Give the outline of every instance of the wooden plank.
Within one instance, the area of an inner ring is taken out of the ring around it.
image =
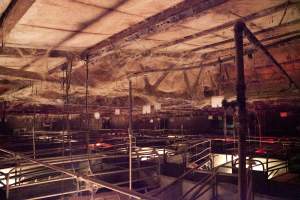
[[[40,80],[44,81],[55,82],[59,83],[59,81],[55,79],[44,77],[41,74],[34,72],[22,70],[20,70],[9,68],[2,66],[0,66],[0,75],[2,75],[14,77],[26,79],[35,80]]]
[[[0,35],[1,40],[5,42],[5,39],[18,22],[24,15],[27,11],[32,5],[35,1],[36,0],[12,0],[12,1],[5,12],[1,18],[1,22]]]

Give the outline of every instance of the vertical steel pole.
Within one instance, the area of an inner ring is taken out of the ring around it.
[[[85,88],[86,92],[85,97],[85,106],[86,122],[87,127],[86,134],[86,143],[87,153],[90,154],[89,141],[90,140],[89,133],[89,124],[88,107],[88,87],[89,71],[88,65],[89,59],[88,55],[86,58],[86,77]]]
[[[227,133],[227,108],[224,108],[223,124],[223,130],[225,141],[226,143]]]
[[[129,138],[129,189],[132,190],[132,83],[130,79],[129,80],[129,126],[128,130]]]
[[[33,152],[33,158],[36,159],[36,151],[35,136],[35,125],[36,113],[36,109],[34,106],[34,111],[32,125],[32,138]]]
[[[66,155],[65,154],[65,124],[66,126],[65,121],[65,113],[66,107],[65,98],[64,93],[65,95],[65,87],[68,87],[66,86],[67,82],[67,68],[64,72],[63,70],[63,88],[62,86],[63,92],[63,96],[64,102],[63,111],[62,118],[63,124],[62,139],[62,156]],[[69,60],[68,61],[69,63]]]
[[[9,184],[10,174],[9,172],[6,176],[6,199],[9,199],[9,195],[10,185]]]
[[[239,200],[246,200],[247,196],[247,185],[246,162],[246,158],[245,145],[247,126],[246,98],[245,94],[246,86],[244,76],[244,71],[243,48],[243,32],[245,25],[243,22],[237,22],[234,27],[234,33],[236,52],[237,79],[236,91],[237,95],[238,111],[238,116],[237,133],[239,137],[238,144],[239,163],[238,176]]]
[[[227,143],[227,109],[225,106],[224,110],[223,123],[223,124],[224,141],[223,142],[223,149],[224,151],[226,147],[225,147]],[[225,151],[226,153],[226,163],[227,161],[227,151]]]
[[[71,81],[72,73],[73,62],[73,58],[69,58],[68,61],[68,67],[66,70],[66,78],[65,103],[64,107],[65,109],[66,114],[64,113],[65,118],[65,123],[64,132],[68,133],[67,134],[68,143],[69,147],[69,154],[72,155],[72,143],[71,145],[72,134],[70,130],[70,109],[69,102],[70,97],[69,97]]]

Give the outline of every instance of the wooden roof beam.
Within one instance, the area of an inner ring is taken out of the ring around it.
[[[24,15],[27,11],[33,4],[36,1],[34,0],[12,0],[12,1],[2,16],[0,20],[0,32],[1,44],[5,43],[5,40],[8,35],[18,22]]]
[[[52,82],[59,83],[59,80],[54,79],[49,77],[43,77],[41,74],[34,72],[22,70],[14,69],[2,66],[0,66],[0,75],[2,75],[7,76],[20,78],[25,79],[34,80],[47,81]]]

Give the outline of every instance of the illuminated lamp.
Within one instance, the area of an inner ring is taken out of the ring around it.
[[[151,105],[144,105],[142,108],[142,114],[150,114],[151,112]]]
[[[96,146],[99,146],[97,147],[101,146],[101,143],[96,143]]]
[[[286,118],[288,115],[288,113],[286,112],[280,112],[280,117],[282,118]]]
[[[224,96],[212,96],[211,99],[211,106],[214,108],[222,107],[222,103],[224,99]]]
[[[99,112],[95,112],[94,115],[95,120],[96,119],[100,119],[100,113]]]
[[[142,108],[142,114],[146,114],[147,110],[146,112],[146,107],[144,105]]]
[[[150,119],[150,123],[153,123],[155,121],[152,119]]]
[[[57,104],[62,105],[64,105],[64,101],[61,99],[57,99],[55,100]]]
[[[161,104],[159,103],[155,103],[154,106],[154,108],[156,111],[161,110]]]
[[[120,115],[120,109],[115,109],[115,115]]]

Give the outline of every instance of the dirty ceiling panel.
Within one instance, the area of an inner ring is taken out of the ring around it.
[[[63,1],[37,0],[22,18],[15,26],[6,42],[9,46],[19,46],[33,48],[48,48],[80,51],[97,43],[120,31],[129,27],[134,24],[143,20],[149,15],[154,14],[177,3],[176,1],[163,1],[163,3],[159,1],[129,1],[125,0],[113,1],[71,1],[69,0]],[[149,13],[143,11],[147,7],[151,4],[152,9]]]
[[[80,102],[85,94],[85,86],[87,82],[91,101],[103,98],[122,98],[128,94],[128,80],[129,74],[133,81],[134,96],[142,98],[146,101],[173,102],[185,99],[195,105],[201,105],[208,100],[203,93],[205,86],[213,94],[219,93],[229,97],[234,95],[235,88],[234,84],[235,80],[234,60],[235,48],[233,26],[237,20],[244,20],[247,26],[256,36],[279,60],[296,82],[300,80],[297,76],[299,69],[299,57],[296,53],[300,38],[300,22],[299,1],[273,0],[260,1],[232,0],[213,0],[207,1],[185,0],[144,0],[115,0],[111,1],[81,0],[63,0],[59,1],[43,0],[26,0],[28,6],[18,18],[8,16],[6,24],[10,24],[11,28],[5,35],[4,40],[5,49],[0,51],[0,64],[3,81],[10,78],[31,81],[30,85],[12,87],[4,86],[1,98],[5,99],[30,100],[46,102],[47,96],[51,96],[49,103],[54,104],[63,100],[64,96],[67,70],[71,72],[70,93],[72,102]],[[267,92],[271,81],[280,84],[285,81],[277,70],[254,45],[250,45],[248,39],[244,38],[245,48],[254,52],[246,56],[246,77],[257,77],[254,81],[249,79],[249,90],[254,98],[259,98],[259,94],[254,92],[259,83]],[[5,10],[10,14],[24,9],[16,3],[16,9]],[[194,70],[174,70],[192,66]],[[282,95],[271,90],[276,97]],[[260,66],[253,70],[248,66]],[[88,64],[88,82],[87,79],[87,62]],[[163,70],[158,72],[150,72],[156,70]],[[228,59],[223,64],[223,59]]]

